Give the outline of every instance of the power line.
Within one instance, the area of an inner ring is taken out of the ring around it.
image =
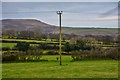
[[[28,13],[48,13],[46,12],[53,13],[57,11],[39,11],[37,12],[33,11],[35,12],[2,12],[2,14],[15,14]],[[63,12],[70,13],[81,13],[81,11],[75,11],[77,12],[71,11],[65,11]]]
[[[2,12],[2,14],[13,14],[26,13],[41,13],[52,12],[56,12],[54,11],[40,11],[38,12]]]
[[[43,14],[41,13],[48,14],[46,13],[50,14],[49,13],[55,14],[53,13],[57,11],[39,11],[35,12],[37,11],[31,12],[24,12],[18,11],[20,12],[1,12],[0,14],[7,14],[5,15],[10,14],[41,14],[39,13]],[[84,11],[78,11],[80,10],[76,11],[64,11],[65,13],[63,14],[94,14],[97,12],[92,12],[86,11],[82,12]],[[96,13],[102,14],[105,14],[100,12],[99,12]],[[117,12],[116,10],[115,12]]]

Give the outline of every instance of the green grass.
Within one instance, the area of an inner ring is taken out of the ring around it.
[[[16,45],[18,44],[16,43],[0,43],[0,47],[10,47],[11,49]],[[39,44],[30,44],[30,46],[39,46]]]
[[[45,50],[44,49],[43,54],[45,54],[49,51],[47,50]]]
[[[62,64],[60,67],[59,62],[60,61],[55,62],[50,60],[56,60],[56,57],[59,57],[59,55],[54,55],[52,56],[43,56],[42,59],[47,59],[51,61],[47,62],[36,62],[20,63],[3,63],[2,66],[2,77],[5,78],[117,78],[118,76],[118,61],[112,60],[108,60],[92,61],[81,61],[71,62],[71,56],[62,56]]]
[[[48,43],[50,41],[43,41],[33,40],[29,40],[17,39],[1,39],[3,40],[10,41],[14,41],[27,42],[37,42],[38,43],[43,42]],[[57,42],[51,42],[54,43],[59,43]]]
[[[102,47],[103,49],[112,48],[114,47]]]
[[[39,44],[30,44],[30,46],[39,46]]]
[[[59,43],[54,41],[56,41],[56,39],[52,39],[52,42],[51,39],[45,39],[47,40],[43,39],[41,41],[35,40],[30,40],[18,39],[4,39],[4,38],[1,40],[11,41],[15,41],[26,42],[30,42],[43,43]],[[70,41],[68,40],[65,41],[68,42]],[[61,42],[64,43],[65,43],[65,42]]]
[[[8,47],[12,48],[16,45],[18,44],[16,43],[0,43],[0,47]],[[30,44],[30,46],[39,46],[39,44]]]
[[[16,45],[18,44],[16,43],[0,43],[0,47],[8,47],[12,48]]]
[[[8,52],[20,52],[17,50],[11,50]],[[8,51],[2,51],[2,54],[6,52]]]

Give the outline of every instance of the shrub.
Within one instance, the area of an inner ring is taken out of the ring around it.
[[[17,48],[15,47],[13,47],[12,50],[17,50]]]
[[[2,51],[6,51],[11,50],[9,47],[2,47]]]
[[[18,44],[17,42],[17,46],[16,46],[19,51],[27,51],[29,48],[30,44],[28,43],[19,42]]]
[[[49,51],[45,54],[48,55],[59,55],[59,53],[54,51]]]
[[[118,52],[118,48],[110,48],[112,49],[107,49],[106,48],[107,52],[105,56],[111,59],[113,59],[118,60],[118,56],[119,56]]]
[[[3,54],[2,55],[2,62],[7,62],[18,61],[18,54],[16,53],[11,53],[7,52]]]
[[[29,50],[25,52],[6,52],[3,54],[2,55],[2,61],[5,62],[12,62],[25,61],[40,61],[40,59],[42,56],[42,52],[38,50]]]
[[[118,48],[111,48],[113,49],[109,48],[111,49],[105,49],[97,48],[95,49],[91,49],[90,51],[88,50],[82,50],[76,51],[72,51],[72,55],[73,61],[83,60],[87,60],[85,59],[90,60],[103,59],[107,60],[105,59],[111,59],[118,60]]]
[[[40,43],[39,48],[46,50],[48,47],[49,46],[45,43]]]
[[[30,45],[29,50],[35,50],[40,48],[37,46],[31,46]]]
[[[82,51],[84,50],[81,50],[77,51],[72,51],[72,56],[73,60],[77,60],[76,61],[85,59],[89,53],[90,52],[86,50]]]
[[[49,50],[54,49],[58,50],[59,48],[59,46],[54,45],[52,46],[45,43],[39,43],[41,44],[37,47],[44,50]]]
[[[26,51],[26,55],[36,55],[34,56],[38,55],[42,55],[43,54],[41,50],[37,49],[33,50],[28,50]]]
[[[67,42],[64,46],[64,51],[69,52],[71,51],[71,48],[69,42]]]

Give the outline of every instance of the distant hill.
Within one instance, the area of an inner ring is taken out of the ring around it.
[[[16,29],[18,31],[27,30],[31,29],[29,30],[38,29],[39,29],[45,33],[59,33],[59,28],[58,26],[50,25],[46,23],[42,22],[38,20],[32,19],[4,19],[6,20],[2,20],[2,28],[3,30],[10,29]],[[66,34],[70,34],[83,35],[83,36],[86,35],[92,35],[90,34],[95,35],[117,35],[118,33],[118,29],[116,28],[78,28],[66,27],[62,27],[62,33]]]
[[[118,29],[116,28],[78,28],[66,27],[62,27],[62,33],[69,34],[73,34],[85,36],[83,35],[113,35],[114,36],[118,34]]]
[[[57,26],[50,25],[40,21],[32,19],[4,19],[6,20],[2,20],[2,28],[3,30],[10,29],[14,29],[18,31],[26,30],[30,29],[29,30],[35,29],[39,29],[44,32],[51,32],[55,31],[59,29],[59,27]]]

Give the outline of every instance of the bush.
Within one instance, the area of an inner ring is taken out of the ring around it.
[[[11,50],[9,47],[2,47],[2,51],[6,51]]]
[[[49,51],[45,54],[48,55],[59,55],[59,53],[54,51]]]
[[[46,50],[48,47],[49,46],[45,43],[40,43],[39,48]]]
[[[105,49],[107,50],[106,57],[109,57],[107,58],[118,60],[118,56],[119,56],[118,52],[118,48],[112,48],[110,49]]]
[[[34,56],[38,55],[42,55],[43,54],[41,50],[37,49],[33,49],[35,50],[28,50],[26,51],[26,55],[36,55]]]
[[[25,52],[6,52],[3,54],[2,55],[2,62],[16,62],[23,61],[21,62],[28,61],[40,61],[40,59],[42,56],[42,52],[38,50],[29,50]]]
[[[18,61],[18,54],[16,53],[11,53],[7,52],[3,54],[2,55],[2,62],[7,62]]]
[[[17,46],[16,46],[19,51],[27,51],[29,48],[30,44],[28,43],[19,42],[18,44],[17,42]]]
[[[17,48],[15,47],[13,47],[12,50],[17,50]]]
[[[58,50],[59,48],[59,46],[54,45],[52,46],[45,43],[39,43],[41,44],[37,47],[44,50],[52,50],[53,49]]]
[[[72,51],[72,57],[74,61],[82,60],[86,58],[89,53],[90,52],[86,50],[82,51],[84,50],[80,50],[78,51]]]
[[[71,48],[69,42],[65,42],[67,43],[64,45],[64,51],[69,52],[71,51]]]
[[[98,48],[97,49],[93,49],[89,51],[90,50],[82,50],[76,51],[72,51],[72,55],[73,61],[84,60],[93,60],[102,59],[106,60],[107,59],[111,59],[118,60],[118,48],[102,49]]]

